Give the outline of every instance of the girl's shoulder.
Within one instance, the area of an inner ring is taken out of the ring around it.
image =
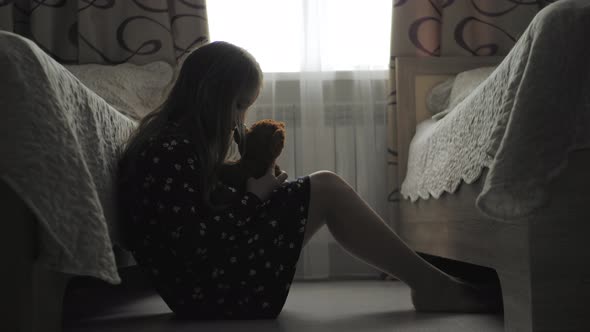
[[[184,167],[189,167],[195,171],[198,159],[196,149],[189,137],[181,133],[162,133],[149,138],[143,149],[140,150],[136,164],[138,168],[137,174],[150,174],[154,176],[158,175],[174,173]]]
[[[178,164],[189,163],[193,163],[198,160],[196,147],[189,136],[180,130],[174,130],[171,128],[168,130],[162,130],[144,139],[133,153],[125,155],[120,159],[118,165],[120,181],[132,181],[130,179],[141,178],[158,173],[166,172],[168,168],[173,167]]]
[[[168,128],[166,128],[159,133],[150,137],[148,140],[143,152],[145,152],[144,155],[150,155],[157,152],[164,152],[165,154],[176,153],[194,153],[196,150],[190,136],[179,130],[175,130]]]
[[[173,122],[172,123],[168,123],[164,126],[156,133],[150,136],[147,142],[155,142],[164,140],[175,139],[180,140],[184,142],[190,143],[190,135],[183,130],[177,123]]]

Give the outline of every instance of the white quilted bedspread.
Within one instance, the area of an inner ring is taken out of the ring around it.
[[[444,192],[453,193],[462,181],[472,184],[481,175],[484,167],[489,169],[482,191],[476,201],[479,211],[499,221],[516,222],[531,214],[548,201],[547,183],[567,165],[568,152],[590,146],[590,44],[587,39],[590,28],[590,2],[585,0],[563,0],[548,6],[537,15],[502,63],[465,99],[444,117],[422,123],[410,147],[407,177],[401,187],[402,196],[411,200],[437,198]]]
[[[93,276],[112,283],[120,283],[112,247],[118,231],[115,223],[114,190],[113,186],[117,154],[121,145],[136,124],[117,111],[82,84],[62,66],[53,60],[32,42],[17,35],[0,31],[0,157],[0,176],[15,190],[34,212],[40,223],[40,262],[52,269],[72,274]]]

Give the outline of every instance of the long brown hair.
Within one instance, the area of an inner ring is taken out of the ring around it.
[[[262,73],[259,65],[250,53],[241,48],[226,42],[213,42],[198,48],[190,53],[183,62],[177,78],[167,97],[160,107],[144,117],[124,147],[122,158],[129,167],[134,167],[133,162],[128,162],[136,159],[141,150],[150,138],[160,133],[167,124],[173,122],[179,124],[180,130],[189,135],[196,148],[197,161],[199,168],[199,186],[205,203],[211,205],[210,197],[217,184],[217,170],[225,160],[231,145],[231,132],[237,126],[238,132],[242,133],[243,123],[241,123],[243,115],[236,105],[238,96],[243,93],[260,89],[262,82]]]

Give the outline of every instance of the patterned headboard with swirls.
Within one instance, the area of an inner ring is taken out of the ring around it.
[[[46,52],[62,64],[85,64],[89,63],[114,65],[128,62],[140,65],[157,61],[164,61],[175,66],[181,57],[191,49],[208,41],[208,30],[205,0],[184,0],[164,1],[142,0],[113,0],[97,1],[75,0],[61,1],[33,0],[0,0],[0,30],[5,30],[22,35],[34,41]]]
[[[395,0],[393,9],[392,56],[487,56],[507,54],[526,27],[539,10],[545,5],[547,1],[483,0]]]

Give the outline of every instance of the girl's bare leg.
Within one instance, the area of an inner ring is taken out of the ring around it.
[[[479,301],[476,290],[439,270],[420,257],[400,239],[397,235],[380,217],[342,178],[332,172],[322,171],[310,174],[311,184],[310,204],[304,244],[308,243],[312,236],[325,224],[338,243],[351,254],[372,266],[399,279],[411,287],[414,304],[418,310],[437,311],[486,311],[490,305]]]

